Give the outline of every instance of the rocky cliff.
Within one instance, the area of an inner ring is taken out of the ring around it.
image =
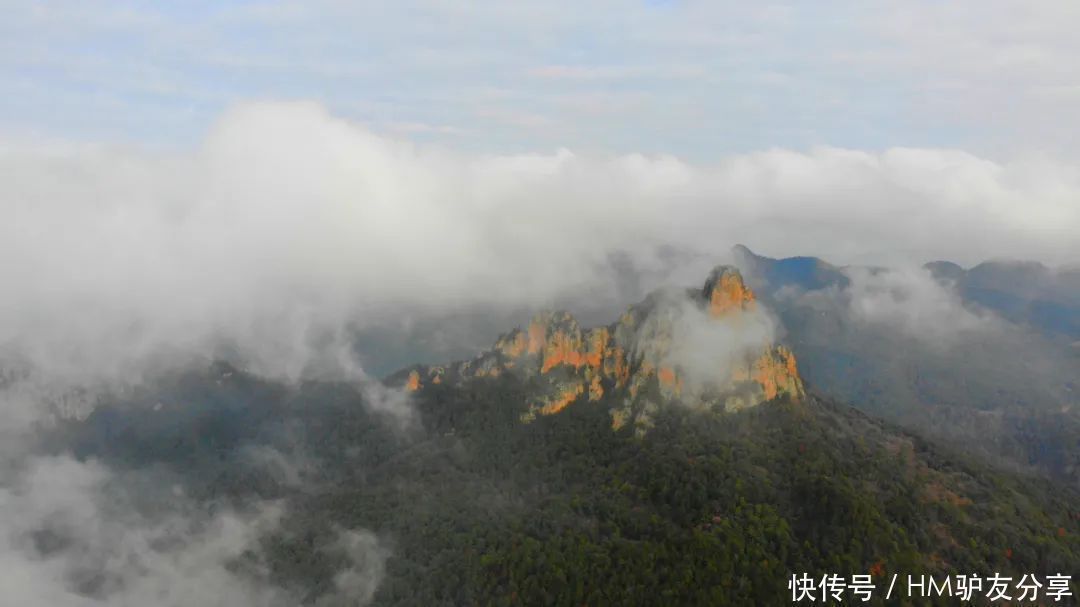
[[[805,395],[794,356],[786,347],[773,343],[772,322],[736,269],[723,265],[713,270],[701,290],[658,291],[632,307],[612,325],[583,329],[568,312],[546,312],[536,315],[525,328],[517,328],[499,337],[493,347],[473,359],[442,366],[414,366],[403,376],[406,389],[414,392],[434,383],[457,382],[511,373],[535,382],[537,394],[522,417],[531,422],[538,415],[552,415],[579,401],[602,402],[609,406],[614,429],[631,423],[639,434],[648,431],[657,408],[668,403],[730,412],[782,396],[798,399]]]

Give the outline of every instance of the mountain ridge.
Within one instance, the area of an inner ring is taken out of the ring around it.
[[[713,268],[701,289],[657,290],[630,308],[611,324],[583,329],[567,311],[547,311],[536,314],[525,328],[519,327],[501,335],[490,349],[469,360],[438,366],[413,365],[387,379],[413,393],[430,384],[453,383],[510,373],[537,380],[542,394],[532,402],[521,420],[531,422],[539,415],[554,415],[580,399],[595,402],[610,392],[622,397],[622,405],[611,409],[612,427],[617,429],[630,422],[642,434],[650,427],[657,408],[675,400],[696,408],[735,411],[781,397],[800,399],[806,394],[793,352],[775,341],[773,322],[736,267],[723,265]]]

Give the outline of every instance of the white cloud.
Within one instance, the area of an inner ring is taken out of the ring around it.
[[[338,541],[330,548],[344,553],[350,564],[334,577],[335,592],[320,598],[317,607],[326,607],[364,605],[371,601],[385,572],[385,562],[389,553],[380,543],[378,538],[369,532],[344,530],[339,532]]]
[[[0,278],[7,291],[0,312],[0,343],[8,361],[19,360],[38,384],[65,395],[63,388],[129,382],[179,361],[235,351],[257,372],[290,380],[309,375],[363,380],[350,348],[351,328],[375,326],[405,314],[455,311],[475,307],[534,307],[577,292],[614,300],[609,255],[619,250],[644,267],[654,266],[660,244],[690,249],[714,264],[738,241],[775,255],[814,253],[838,262],[946,258],[965,263],[1001,255],[1065,261],[1078,259],[1080,171],[1044,158],[1005,164],[950,150],[893,149],[882,154],[822,147],[807,153],[775,150],[731,157],[715,165],[693,165],[672,157],[579,155],[567,150],[535,155],[469,155],[382,138],[308,103],[258,103],[239,106],[223,116],[195,153],[171,155],[88,146],[28,147],[12,144],[0,148],[0,204],[9,220],[0,226]]]
[[[120,605],[158,605],[174,607],[197,605],[271,606],[288,604],[273,586],[252,583],[227,571],[226,563],[251,545],[259,529],[272,524],[277,514],[272,508],[250,516],[227,512],[202,521],[174,515],[147,521],[131,509],[104,503],[112,473],[94,463],[81,463],[68,457],[32,458],[23,471],[0,486],[0,561],[6,600],[29,607]]]
[[[179,491],[162,501],[164,508],[139,506],[149,496],[95,461],[81,462],[67,456],[32,456],[19,461],[5,461],[0,486],[0,579],[7,601],[28,607],[81,607],[158,605],[162,607],[285,607],[298,604],[298,597],[274,582],[266,571],[233,564],[246,551],[259,554],[258,538],[277,529],[283,508],[269,501],[243,511],[224,508],[209,509],[190,502]],[[349,563],[336,577],[336,590],[320,599],[327,605],[367,605],[382,578],[389,553],[374,534],[364,530],[339,530],[336,541],[321,548],[342,553]]]
[[[758,357],[777,340],[778,330],[775,320],[760,305],[731,318],[714,319],[701,307],[686,302],[675,309],[677,316],[672,324],[671,347],[665,364],[678,368],[687,382],[686,390],[691,393],[727,385],[727,381],[735,369]]]
[[[855,321],[889,326],[930,344],[949,345],[966,335],[1003,329],[999,320],[988,314],[976,312],[964,306],[958,294],[935,280],[927,270],[920,268],[908,268],[881,270],[872,270],[864,268],[850,268],[846,272],[851,281],[846,293],[849,313]]]

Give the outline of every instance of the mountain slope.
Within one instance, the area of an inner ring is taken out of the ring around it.
[[[216,509],[218,503],[272,499],[284,505],[282,521],[230,565],[239,574],[291,590],[301,604],[318,604],[346,565],[327,548],[345,529],[373,529],[390,550],[385,573],[373,600],[375,605],[790,604],[786,581],[790,573],[874,573],[877,585],[897,574],[1001,573],[1008,574],[1074,572],[1080,564],[1080,496],[1040,480],[1011,475],[950,455],[918,437],[811,394],[794,401],[784,397],[735,412],[719,413],[670,404],[656,411],[649,432],[640,437],[630,425],[613,431],[609,411],[618,395],[579,400],[557,413],[522,422],[538,384],[514,374],[427,385],[412,395],[421,425],[403,433],[390,431],[381,416],[364,407],[363,397],[348,385],[310,384],[290,391],[236,372],[220,384],[215,375],[188,377],[173,394],[231,404],[183,416],[181,408],[169,414],[168,435],[190,437],[182,446],[151,438],[166,426],[127,427],[144,441],[89,440],[110,412],[103,408],[69,430],[82,439],[80,455],[136,467],[149,465],[133,448],[154,449],[153,471]],[[255,448],[287,454],[287,460],[309,462],[300,484],[256,464],[247,456]],[[199,432],[214,427],[234,428],[232,432]]]
[[[879,588],[872,605],[893,575],[1073,573],[1080,568],[1080,496],[1069,488],[995,469],[944,450],[906,431],[806,391],[793,361],[752,319],[768,318],[736,273],[720,267],[701,290],[655,294],[611,326],[582,330],[565,314],[542,314],[529,328],[509,332],[474,360],[437,367],[415,366],[392,376],[408,390],[415,418],[403,425],[372,401],[372,393],[344,383],[312,382],[284,387],[221,364],[97,409],[85,420],[63,422],[42,445],[166,481],[170,492],[196,498],[208,511],[272,502],[282,510],[280,522],[227,562],[230,573],[264,585],[280,587],[296,604],[331,606],[356,573],[356,560],[341,553],[341,538],[369,529],[385,549],[365,557],[380,564],[366,569],[381,582],[371,596],[361,593],[345,599],[378,605],[783,605],[791,602],[787,582],[791,574],[870,574]],[[723,356],[706,356],[700,369],[684,354],[717,354],[698,345],[683,351],[687,337],[754,337],[720,344]],[[777,377],[755,373],[761,361],[783,360]],[[574,397],[546,410],[543,405],[569,385]],[[64,530],[40,529],[40,537],[63,537]],[[629,404],[633,423],[616,423]]]

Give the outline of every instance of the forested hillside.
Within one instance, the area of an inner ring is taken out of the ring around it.
[[[425,387],[412,395],[417,417],[407,423],[366,409],[354,388],[331,384],[308,384],[296,391],[265,383],[237,371],[218,369],[178,380],[162,394],[166,403],[208,402],[203,407],[101,408],[84,422],[62,426],[55,438],[76,443],[81,457],[97,457],[119,468],[153,468],[172,476],[208,508],[274,498],[284,505],[283,521],[232,563],[236,571],[289,589],[303,604],[317,604],[335,583],[346,559],[328,546],[344,529],[365,528],[378,534],[389,554],[373,603],[383,605],[785,604],[791,600],[786,584],[790,573],[873,573],[879,583],[893,573],[1071,573],[1080,569],[1080,527],[1077,495],[1042,481],[991,471],[847,407],[810,396],[796,403],[781,399],[735,413],[696,412],[676,405],[663,408],[643,438],[628,427],[612,430],[608,401],[577,400],[558,414],[520,421],[536,382],[509,375]],[[310,462],[296,475],[274,473],[246,456],[254,448],[286,454],[288,462]]]

